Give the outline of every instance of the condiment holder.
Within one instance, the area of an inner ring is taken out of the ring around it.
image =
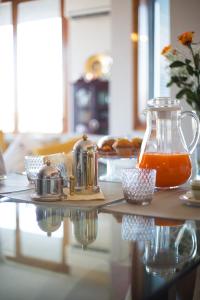
[[[82,139],[76,142],[73,148],[72,155],[72,174],[67,181],[70,195],[90,195],[94,193],[99,193],[100,189],[98,185],[98,158],[97,145],[88,139],[87,135],[83,135]],[[67,179],[63,177],[61,171],[56,167],[51,165],[51,161],[47,160],[42,168],[38,172],[34,181],[35,185],[35,192],[32,196],[32,200],[45,201],[55,201],[64,200],[68,197],[63,191]]]
[[[64,181],[61,172],[58,168],[51,166],[51,163],[48,159],[42,168],[41,168],[36,177],[35,184],[35,193],[30,197],[34,200],[43,201],[57,201],[62,200],[67,196],[63,193]]]
[[[87,135],[83,135],[82,139],[76,142],[73,148],[72,154],[73,158],[72,165],[72,175],[69,181],[70,194],[88,194],[97,193],[101,190],[98,185],[98,164],[97,157],[98,159],[97,145],[88,139]]]

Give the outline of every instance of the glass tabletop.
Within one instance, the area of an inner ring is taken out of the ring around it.
[[[164,293],[171,285],[198,265],[199,261],[199,233],[198,222],[190,221],[176,221],[142,217],[131,215],[104,213],[99,210],[69,208],[41,205],[10,203],[0,203],[0,299],[5,300],[41,299],[60,300],[99,299],[104,300],[155,299]]]

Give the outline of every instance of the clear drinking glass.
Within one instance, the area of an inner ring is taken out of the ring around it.
[[[122,187],[124,196],[127,201],[128,202],[132,204],[146,205],[150,203],[152,200],[155,187],[156,174],[156,170],[152,169],[131,168],[133,169],[124,169],[122,173]]]
[[[31,155],[25,156],[24,161],[25,169],[28,180],[33,183],[34,181],[37,177],[37,175],[40,170],[48,159],[51,163],[51,165],[59,169],[63,178],[64,178],[64,185],[66,185],[67,172],[66,163],[66,155],[63,153],[54,153],[56,154],[46,155],[48,156],[36,155]]]

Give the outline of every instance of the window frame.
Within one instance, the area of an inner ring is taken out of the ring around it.
[[[153,99],[154,93],[154,76],[151,75],[154,74],[154,0],[147,0],[148,22],[148,40],[150,41],[148,44],[148,65],[149,63],[148,70],[148,97]],[[139,117],[139,94],[138,87],[139,83],[138,76],[138,68],[139,70],[138,64],[139,60],[138,49],[138,40],[133,41],[133,84],[134,88],[133,93],[133,130],[145,130],[145,122],[142,122]],[[139,17],[138,19],[139,11],[140,0],[132,0],[132,6],[133,10],[132,19],[132,32],[139,36],[139,30],[138,25]]]

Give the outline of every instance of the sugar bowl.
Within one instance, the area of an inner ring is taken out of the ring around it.
[[[35,181],[35,193],[32,198],[34,198],[38,200],[46,200],[50,201],[61,200],[63,197],[63,178],[61,174],[61,171],[57,168],[52,166],[50,161],[48,160],[47,160],[43,167],[40,170]]]

